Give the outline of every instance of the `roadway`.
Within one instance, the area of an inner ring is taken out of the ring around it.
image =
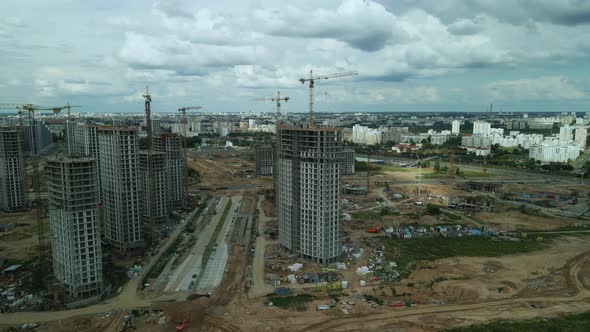
[[[205,263],[205,269],[198,279],[197,290],[211,292],[217,288],[222,280],[228,258],[229,244],[236,218],[236,213],[239,211],[242,197],[240,196],[232,196],[232,204],[227,216],[222,222],[224,222],[215,242],[216,246],[216,250],[211,253],[209,261]]]
[[[252,268],[252,278],[253,284],[248,293],[248,296],[252,298],[263,296],[272,292],[273,288],[265,283],[265,253],[266,241],[264,235],[265,223],[271,219],[265,215],[262,205],[263,199],[259,199],[257,205],[259,218],[257,227],[258,233],[255,243],[255,250]]]
[[[178,292],[190,290],[191,284],[196,280],[191,276],[196,275],[198,276],[201,273],[202,257],[209,242],[209,240],[212,236],[220,220],[226,205],[228,201],[228,197],[222,197],[216,206],[216,212],[211,220],[197,236],[197,239],[190,253],[174,272],[165,288],[165,292]]]

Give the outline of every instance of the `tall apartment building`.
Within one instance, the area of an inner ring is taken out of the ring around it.
[[[485,137],[490,135],[492,130],[491,128],[491,124],[485,121],[477,120],[473,123],[473,135],[481,135]]]
[[[561,127],[560,126],[559,140],[562,141],[568,141],[573,140],[574,136],[573,137],[574,131],[574,127],[572,127],[566,124]]]
[[[354,149],[350,148],[343,150],[342,174],[343,175],[350,175],[354,174],[355,170],[355,153]]]
[[[341,235],[340,202],[339,198],[342,161],[342,134],[341,129],[321,127],[317,128],[291,127],[284,127],[280,129],[280,138],[279,167],[277,197],[279,232],[279,240],[283,249],[319,263],[329,263],[337,260],[341,253]]]
[[[48,183],[49,221],[51,229],[52,258],[54,275],[65,287],[69,296],[73,298],[83,298],[101,294],[103,287],[102,259],[100,226],[98,204],[96,169],[95,160],[89,157],[60,157],[47,160],[46,167]]]
[[[587,145],[588,127],[576,127],[575,132],[575,142],[583,149],[585,149]]]
[[[66,152],[71,152],[72,154],[76,154],[78,149],[77,148],[76,144],[77,140],[76,139],[76,133],[77,123],[74,123],[76,122],[70,120],[66,120],[65,132],[66,136]]]
[[[114,127],[101,127],[97,129],[99,144],[100,168],[102,199],[104,211],[105,237],[113,246],[123,253],[139,249],[143,244],[141,208],[141,185],[139,177],[139,153],[138,132],[136,128]]]
[[[24,157],[22,149],[22,139],[19,130],[15,128],[0,128],[0,208],[5,211],[13,211],[25,208],[26,204],[24,182],[25,171],[24,166]]]
[[[184,158],[181,139],[179,135],[167,133],[163,133],[158,136],[154,136],[153,141],[153,151],[160,152],[165,154],[165,170],[168,178],[167,180],[168,190],[167,198],[171,206],[172,205],[181,205],[184,199],[185,191],[184,193],[185,169]]]
[[[451,133],[456,135],[460,134],[460,130],[461,122],[460,120],[453,120],[452,122],[452,126]]]
[[[274,163],[275,165],[274,156],[274,150],[272,145],[263,145],[255,147],[255,168],[256,176],[269,176],[273,175]]]
[[[149,182],[148,156],[146,151],[141,151],[139,155],[140,163],[140,174],[142,197],[142,215],[146,230],[149,230],[150,216],[150,209],[151,201],[149,195],[149,187],[152,185],[154,204],[151,208],[153,213],[154,219],[156,223],[163,223],[168,221],[170,202],[168,194],[169,192],[169,186],[168,181],[169,177],[166,171],[166,155],[161,152],[152,152],[152,174],[153,180],[151,184]]]
[[[23,136],[23,140],[24,150],[26,154],[32,153],[33,146],[32,142],[34,141],[35,145],[35,154],[37,155],[42,154],[48,150],[53,143],[53,137],[51,131],[48,126],[44,121],[36,119],[31,123],[27,121],[21,129]]]
[[[102,203],[102,192],[101,188],[100,163],[98,132],[99,125],[77,125],[75,128],[75,145],[75,155],[93,157],[96,161],[98,199],[99,203]]]

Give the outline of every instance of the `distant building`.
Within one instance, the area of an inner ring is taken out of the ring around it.
[[[139,151],[138,132],[136,128],[114,127],[102,127],[97,130],[99,142],[101,185],[104,213],[105,237],[119,252],[125,253],[139,249],[143,246],[141,207],[141,182],[139,176]]]
[[[166,173],[166,155],[161,152],[152,152],[152,182],[148,181],[150,175],[148,165],[148,153],[142,150],[139,154],[140,173],[142,201],[142,215],[146,234],[151,231],[150,209],[151,208],[154,217],[154,222],[160,224],[168,221],[170,203],[168,196],[169,190],[168,177]],[[151,199],[149,196],[150,185],[154,187],[152,189],[154,205],[151,207]]]
[[[0,128],[0,208],[5,211],[13,211],[22,209],[26,207],[24,177],[25,175],[24,160],[22,139],[19,130],[15,128]]]
[[[269,176],[273,175],[274,163],[274,148],[270,145],[264,145],[255,147],[255,166],[256,176]]]
[[[98,203],[96,169],[95,160],[89,157],[67,158],[62,157],[50,159],[46,163],[46,168],[48,179],[49,222],[51,229],[51,237],[53,272],[55,277],[66,289],[69,296],[73,298],[84,298],[99,295],[103,288],[102,257],[100,226]]]
[[[555,139],[546,139],[540,144],[532,146],[529,151],[529,158],[544,162],[566,162],[577,159],[580,154],[580,145],[572,142],[567,142]]]
[[[478,135],[487,136],[491,134],[491,124],[487,122],[478,120],[476,120],[473,124],[473,135]]]
[[[33,143],[33,137],[35,137],[35,150],[34,154],[37,155],[45,153],[50,146],[52,145],[53,141],[53,137],[50,129],[44,121],[40,120],[34,120],[32,126],[29,122],[23,126],[21,130],[23,137],[24,150],[26,154],[32,153]]]
[[[342,175],[351,175],[355,173],[355,153],[354,149],[349,148],[347,149],[343,149],[343,154],[342,171]]]
[[[167,133],[162,133],[158,136],[153,136],[153,151],[157,152],[161,152],[165,154],[165,170],[167,178],[168,191],[167,198],[169,205],[174,206],[181,205],[184,200],[185,192],[185,188],[184,183],[186,174],[185,169],[184,156],[182,148],[182,141],[179,135]]]
[[[452,128],[451,133],[456,135],[460,134],[460,130],[461,122],[460,120],[453,120],[452,123]]]
[[[574,136],[573,135],[574,131],[574,127],[572,127],[566,124],[561,127],[560,126],[559,140],[562,141],[568,141],[573,140]]]
[[[587,144],[588,128],[589,127],[576,127],[575,132],[575,142],[583,149],[585,149]]]

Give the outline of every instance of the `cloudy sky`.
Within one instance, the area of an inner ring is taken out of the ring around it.
[[[205,105],[208,111],[272,111],[272,103],[256,102],[252,98],[272,96],[278,90],[292,98],[286,108],[289,113],[307,110],[308,89],[297,81],[310,72],[325,74],[356,70],[359,76],[322,81],[316,84],[317,111],[484,111],[492,104],[505,111],[590,111],[590,0],[444,0],[380,0],[300,0],[296,1],[240,0],[201,1],[197,0],[84,0],[3,0],[0,6],[0,101],[57,105],[69,102],[81,104],[86,111],[123,112],[142,112],[141,90],[149,84],[153,99],[153,108],[156,112],[172,111],[180,106]]]

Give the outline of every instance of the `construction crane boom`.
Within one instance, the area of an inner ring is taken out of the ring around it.
[[[314,84],[316,80],[324,80],[341,77],[358,75],[358,72],[354,71],[330,74],[326,75],[314,76],[312,71],[310,69],[309,78],[300,78],[299,80],[303,85],[305,82],[309,82],[310,94],[309,104],[310,116],[310,128],[314,128],[313,115],[313,94]]]
[[[279,155],[281,150],[280,141],[280,137],[281,115],[280,111],[281,105],[281,101],[287,102],[291,99],[288,97],[282,97],[279,90],[276,97],[264,98],[257,98],[254,100],[263,101],[272,101],[276,102],[277,111],[276,116],[275,126],[276,126],[275,132],[276,136],[276,148],[274,152],[274,159],[273,176],[277,181],[274,187],[276,191],[275,193],[275,201],[277,196],[276,192],[278,192],[279,176]]]
[[[188,123],[187,114],[187,110],[194,110],[201,109],[205,106],[190,106],[186,107],[181,107],[177,109],[182,113],[181,123],[183,132],[182,139],[184,167],[184,201],[186,205],[188,197],[188,185],[189,187],[188,178],[188,154],[186,150],[187,148],[187,121]]]

